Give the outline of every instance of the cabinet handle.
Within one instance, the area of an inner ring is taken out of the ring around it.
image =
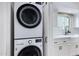
[[[78,48],[78,45],[75,45],[75,48]]]
[[[61,46],[59,46],[59,50],[62,50],[63,47]]]

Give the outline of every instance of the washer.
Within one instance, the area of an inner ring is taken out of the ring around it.
[[[42,39],[43,38],[36,38],[34,39],[25,39],[19,40],[15,40],[15,44],[14,47],[15,45],[14,54],[16,56],[43,56],[43,48],[42,44],[43,46]]]
[[[11,54],[15,56],[42,56],[43,54],[43,43],[44,33],[43,32],[44,30],[43,25],[44,27],[43,18],[43,7],[44,5],[38,2],[37,3],[35,2],[31,3],[31,2],[26,3],[24,2],[16,2],[13,4],[13,8],[12,9],[13,13],[11,14],[14,14],[14,19],[12,15],[12,18],[14,21],[10,23],[13,23],[12,28],[12,35],[14,36],[10,37],[13,39],[11,45],[12,43],[11,47],[12,46],[11,50]]]
[[[14,3],[14,38],[18,38],[16,39],[23,38],[36,37],[42,37],[43,35],[43,5],[41,5],[34,3],[27,3],[23,2],[25,3],[21,2],[18,2]]]

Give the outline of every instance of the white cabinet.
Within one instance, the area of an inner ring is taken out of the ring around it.
[[[52,47],[52,55],[57,56],[74,56],[79,55],[79,40],[74,38],[75,39],[68,39],[64,40],[66,39],[60,40],[53,41],[55,42],[51,44],[53,44]]]
[[[59,45],[55,44],[53,45],[52,46],[52,55],[57,56],[59,55],[59,47],[58,49]]]
[[[75,55],[79,55],[79,41],[78,44],[75,45],[76,53]]]
[[[58,50],[60,51],[60,56],[69,56],[70,55],[69,50],[70,52],[69,48],[70,49],[69,45],[66,43],[62,43],[62,50]]]
[[[70,47],[69,48],[70,44],[69,46],[68,44],[64,42],[65,43],[61,42],[63,43],[55,43],[52,45],[53,49],[53,55],[56,56],[66,56],[70,55],[70,51],[69,53],[70,49],[69,51]]]
[[[74,56],[79,55],[79,42],[73,42],[72,44],[71,51],[71,55]]]
[[[73,38],[75,39],[71,39],[70,44],[71,42],[70,51],[70,55],[72,56],[79,55],[79,42],[78,38]]]

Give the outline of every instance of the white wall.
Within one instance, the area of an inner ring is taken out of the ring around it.
[[[45,26],[45,36],[47,36],[47,42],[45,44],[46,55],[51,56],[53,55],[53,49],[52,45],[53,39],[53,27],[57,26],[56,25],[55,21],[56,22],[55,18],[56,19],[55,15],[56,17],[56,10],[54,10],[53,5],[53,3],[51,1],[50,4],[49,2],[45,8],[44,14],[45,18],[44,16]]]
[[[3,6],[1,2],[0,5],[0,55],[2,55],[2,53],[3,49],[2,49],[4,45],[3,44],[3,27],[4,29],[3,25],[3,21],[4,15],[2,11],[3,11],[3,7],[2,9]]]
[[[54,36],[53,31],[56,27],[56,21],[57,11],[55,7],[54,7],[52,2],[50,3],[49,4],[49,10],[50,12],[49,21],[50,19],[49,24],[49,40],[48,38],[49,45],[49,49],[48,47],[49,51],[49,54],[47,55],[52,56],[54,52],[54,49],[52,45],[53,45],[53,34]]]
[[[10,3],[9,2],[5,3],[7,2],[1,2],[0,5],[0,55],[3,55],[1,56],[6,55],[10,55],[10,19],[11,21],[10,16]]]

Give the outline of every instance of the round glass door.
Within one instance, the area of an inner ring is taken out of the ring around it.
[[[40,11],[35,5],[29,4],[25,4],[23,5],[22,6],[18,8],[17,13],[17,18],[20,24],[24,26],[24,27],[33,28],[37,26],[37,24],[38,26],[41,20],[41,15]]]
[[[41,52],[39,48],[35,46],[29,46],[21,50],[19,54],[17,55],[20,56],[41,56]]]

